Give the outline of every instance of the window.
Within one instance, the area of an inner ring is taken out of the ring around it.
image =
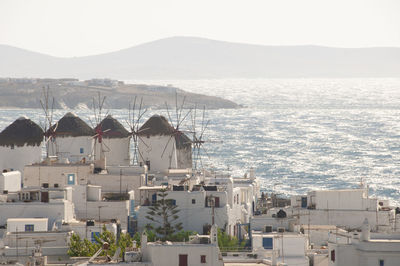
[[[54,186],[54,188],[58,188],[59,186],[59,184],[55,183]]]
[[[385,260],[381,259],[379,261],[379,266],[384,266],[384,261]]]
[[[80,154],[83,154],[84,152],[84,148],[80,148]]]
[[[47,183],[42,183],[42,187],[44,188],[48,188],[49,186],[49,184]]]
[[[194,199],[192,199],[192,204],[195,204],[196,202],[196,200]]]
[[[335,262],[335,250],[331,250],[330,256],[331,254],[330,258],[331,256],[331,261],[334,262]]]
[[[206,255],[201,255],[201,261],[200,259],[201,263],[206,263]]]
[[[264,249],[273,249],[273,238],[269,237],[264,237],[263,240],[263,245]]]
[[[11,144],[11,147],[9,148],[14,149],[14,144]]]
[[[75,185],[75,174],[67,174],[67,184],[70,185]]]
[[[26,224],[25,227],[25,232],[33,232],[34,230],[34,225],[32,224]]]

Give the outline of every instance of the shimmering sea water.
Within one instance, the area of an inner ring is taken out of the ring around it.
[[[243,175],[248,168],[254,167],[261,180],[265,191],[275,190],[286,195],[304,193],[311,189],[357,188],[362,178],[369,184],[371,195],[391,199],[395,204],[400,205],[400,79],[220,79],[218,80],[131,80],[135,82],[164,85],[171,84],[188,91],[223,97],[245,106],[245,108],[235,109],[208,110],[205,116],[211,121],[203,137],[214,142],[204,143],[207,153],[202,160],[204,166],[239,176]],[[22,114],[39,123],[43,121],[42,110],[0,110],[0,131]],[[123,123],[128,118],[127,110],[111,110],[112,115]],[[83,109],[73,110],[87,122],[93,111]],[[149,110],[144,119],[156,113],[167,115],[166,110]],[[59,119],[66,111],[55,111],[55,120]]]

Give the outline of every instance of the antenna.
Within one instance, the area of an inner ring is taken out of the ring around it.
[[[43,126],[42,124],[42,128],[44,132],[45,141],[46,149],[46,158],[49,158],[50,143],[51,144],[55,145],[56,149],[56,156],[58,153],[58,148],[56,144],[56,132],[58,125],[58,121],[54,126],[53,123],[53,117],[55,102],[55,98],[50,96],[50,88],[48,85],[47,87],[43,87],[42,95],[42,99],[40,99],[40,103],[43,110],[45,117],[45,121]],[[52,146],[52,149],[54,153],[54,146]],[[50,103],[50,99],[51,97],[51,101]]]
[[[143,110],[142,111],[143,103],[143,98],[140,99],[140,103],[138,102],[139,104],[137,112],[136,110],[137,96],[135,96],[133,103],[132,105],[130,102],[128,112],[129,118],[127,121],[127,123],[131,131],[130,134],[131,139],[132,137],[134,147],[133,152],[132,165],[139,165],[139,156],[144,162],[144,159],[141,152],[140,152],[138,144],[138,140],[140,139],[145,146],[148,147],[144,140],[140,137],[140,133],[144,132],[145,131],[149,129],[147,128],[139,130],[139,125],[140,121],[143,116],[147,111],[147,108]]]
[[[183,110],[185,109],[184,104],[185,106],[186,96],[184,96],[180,105],[178,103],[178,95],[175,91],[175,115],[176,119],[175,126],[172,120],[167,102],[165,102],[167,114],[168,114],[169,122],[173,129],[173,131],[164,148],[161,154],[161,158],[163,158],[167,148],[172,139],[173,139],[171,152],[168,156],[169,160],[169,168],[173,167],[172,166],[172,159],[175,154],[175,162],[177,165],[177,144],[182,145],[188,144],[192,142],[190,140],[186,141],[184,137],[183,139],[184,132],[190,132],[188,131],[182,131],[180,128],[187,117],[191,113],[192,109],[190,109],[185,113]]]

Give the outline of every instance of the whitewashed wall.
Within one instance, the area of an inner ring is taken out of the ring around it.
[[[193,266],[224,266],[223,261],[218,259],[219,257],[219,251],[218,247],[214,245],[196,244],[187,244],[159,245],[149,243],[145,249],[143,253],[144,261],[151,261],[153,265],[174,266],[179,265],[179,254],[188,254],[188,265]],[[201,263],[201,255],[206,255],[206,264]]]
[[[165,172],[169,168],[177,168],[177,156],[175,146],[175,138],[170,136],[164,135],[160,135],[158,136],[151,136],[148,138],[145,136],[142,137],[143,141],[139,138],[138,143],[138,147],[141,154],[143,158],[139,155],[139,161],[145,164],[145,161],[150,160],[150,172]],[[165,147],[165,152],[161,158],[163,151]]]
[[[41,162],[42,158],[42,150],[41,145],[37,146],[28,146],[26,145],[21,147],[15,146],[13,150],[10,146],[0,146],[0,171],[2,172],[3,169],[10,169],[17,170],[24,174],[24,166],[32,164]]]
[[[48,219],[46,218],[10,218],[12,219],[7,219],[7,232],[16,232],[18,229],[18,232],[24,232],[25,230],[25,225],[34,225],[34,232],[43,232],[48,231]]]
[[[40,187],[44,183],[48,183],[50,187],[54,187],[54,184],[58,184],[60,188],[67,185],[67,173],[75,173],[75,179],[78,184],[87,184],[87,179],[92,170],[90,164],[59,164],[57,165],[34,165],[25,167],[25,174],[23,179],[23,183],[25,187]]]
[[[94,139],[89,136],[67,137],[63,137],[57,136],[54,144],[50,143],[49,148],[49,156],[57,156],[61,160],[66,158],[72,163],[81,161],[85,157],[86,161],[90,160],[92,157],[94,145]],[[82,147],[83,149],[83,153],[79,152]]]
[[[48,218],[49,227],[53,225],[57,221],[63,221],[67,223],[74,220],[74,207],[72,203],[68,201],[61,201],[57,203],[50,203],[32,202],[26,203],[22,202],[6,203],[0,203],[0,225],[5,225],[8,218],[30,218],[34,217],[39,218]]]
[[[128,137],[126,138],[103,138],[102,140],[105,146],[103,144],[103,150],[105,150],[104,155],[105,153],[107,165],[129,165],[130,161],[130,138]],[[96,143],[95,147],[96,153],[96,160],[100,158],[100,152],[101,144]]]
[[[21,190],[21,172],[19,171],[11,171],[13,172],[1,173],[0,176],[0,192],[6,190],[9,192],[16,192]]]
[[[227,204],[227,192],[207,191],[168,191],[167,199],[175,199],[179,210],[177,222],[181,222],[184,230],[192,230],[203,234],[203,225],[211,225],[212,221],[212,207],[205,207],[205,202],[206,196],[214,195],[220,198],[220,207],[215,207],[215,222],[219,228],[226,228],[228,229],[227,233],[233,235],[234,232],[233,227],[239,223],[245,223],[241,220],[242,216],[242,211],[241,204],[235,204],[233,207]],[[139,230],[143,230],[147,224],[154,224],[145,217],[150,209],[146,206],[140,206],[138,210],[138,224]],[[192,202],[193,198],[195,201],[194,205]]]

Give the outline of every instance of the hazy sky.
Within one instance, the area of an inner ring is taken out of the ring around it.
[[[0,44],[6,44],[57,56],[81,56],[114,51],[157,39],[174,36],[194,36],[229,41],[270,45],[287,45],[310,44],[343,47],[400,46],[400,0],[334,0],[330,1],[320,0],[246,0],[242,1],[228,0],[157,0],[51,0],[47,1],[37,0],[0,0]]]

